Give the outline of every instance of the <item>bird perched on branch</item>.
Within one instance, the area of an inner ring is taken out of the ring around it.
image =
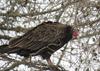
[[[30,55],[34,56],[39,55],[43,57],[43,59],[46,59],[48,63],[51,63],[50,58],[51,55],[59,49],[64,46],[64,44],[68,43],[68,40],[69,42],[72,38],[73,39],[77,38],[78,34],[78,31],[73,28],[72,26],[64,24],[58,22],[46,21],[48,22],[44,22],[36,27],[30,30],[23,35],[17,38],[10,41],[6,48],[3,47],[2,49],[0,46],[0,53],[8,53],[8,54],[12,53],[16,53],[20,55],[25,57],[29,57]]]

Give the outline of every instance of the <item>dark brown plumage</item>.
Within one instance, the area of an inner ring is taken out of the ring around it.
[[[71,40],[74,35],[74,39],[77,35],[77,34],[74,30],[72,26],[67,25],[56,22],[48,21],[49,22],[44,22],[36,27],[30,30],[22,36],[14,39],[10,41],[8,46],[7,49],[8,47],[10,51],[5,52],[8,53],[16,53],[22,56],[28,57],[29,55],[33,55],[33,56],[37,55],[41,55],[43,58],[44,59],[49,59],[51,55],[52,54],[59,49],[70,40]]]
[[[29,57],[31,55],[33,56],[40,55],[44,58],[42,59],[46,59],[49,65],[51,70],[57,71],[61,71],[55,66],[54,66],[50,59],[50,56],[56,51],[62,47],[63,47],[64,44],[68,43],[68,41],[72,39],[77,37],[78,35],[77,31],[71,26],[59,23],[60,22],[56,22],[48,21],[49,22],[44,22],[36,27],[28,31],[28,32],[21,36],[13,39],[11,41],[10,39],[9,45],[4,45],[0,46],[0,51],[1,55],[3,53],[8,53],[8,54],[12,53],[16,53],[20,55],[25,57]]]

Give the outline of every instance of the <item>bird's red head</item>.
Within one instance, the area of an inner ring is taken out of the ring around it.
[[[79,31],[78,30],[74,30],[76,31],[73,31],[72,36],[73,39],[77,39],[78,35],[79,35]]]
[[[67,32],[71,32],[72,38],[73,39],[77,39],[77,38],[79,34],[79,30],[72,26],[68,25],[67,26]]]

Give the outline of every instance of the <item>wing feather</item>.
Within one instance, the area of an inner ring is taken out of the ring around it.
[[[63,24],[56,24],[58,25],[52,24],[48,24],[44,23],[32,29],[26,33],[22,36],[10,41],[9,43],[9,47],[12,48],[16,48],[14,47],[20,48],[29,49],[36,50],[46,46],[50,43],[52,43],[56,40],[59,39],[59,35],[63,33],[64,31],[63,32],[64,26],[61,25]]]

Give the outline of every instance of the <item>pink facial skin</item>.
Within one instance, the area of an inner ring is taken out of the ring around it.
[[[78,31],[73,31],[72,37],[73,39],[77,39],[78,35],[79,35]]]

